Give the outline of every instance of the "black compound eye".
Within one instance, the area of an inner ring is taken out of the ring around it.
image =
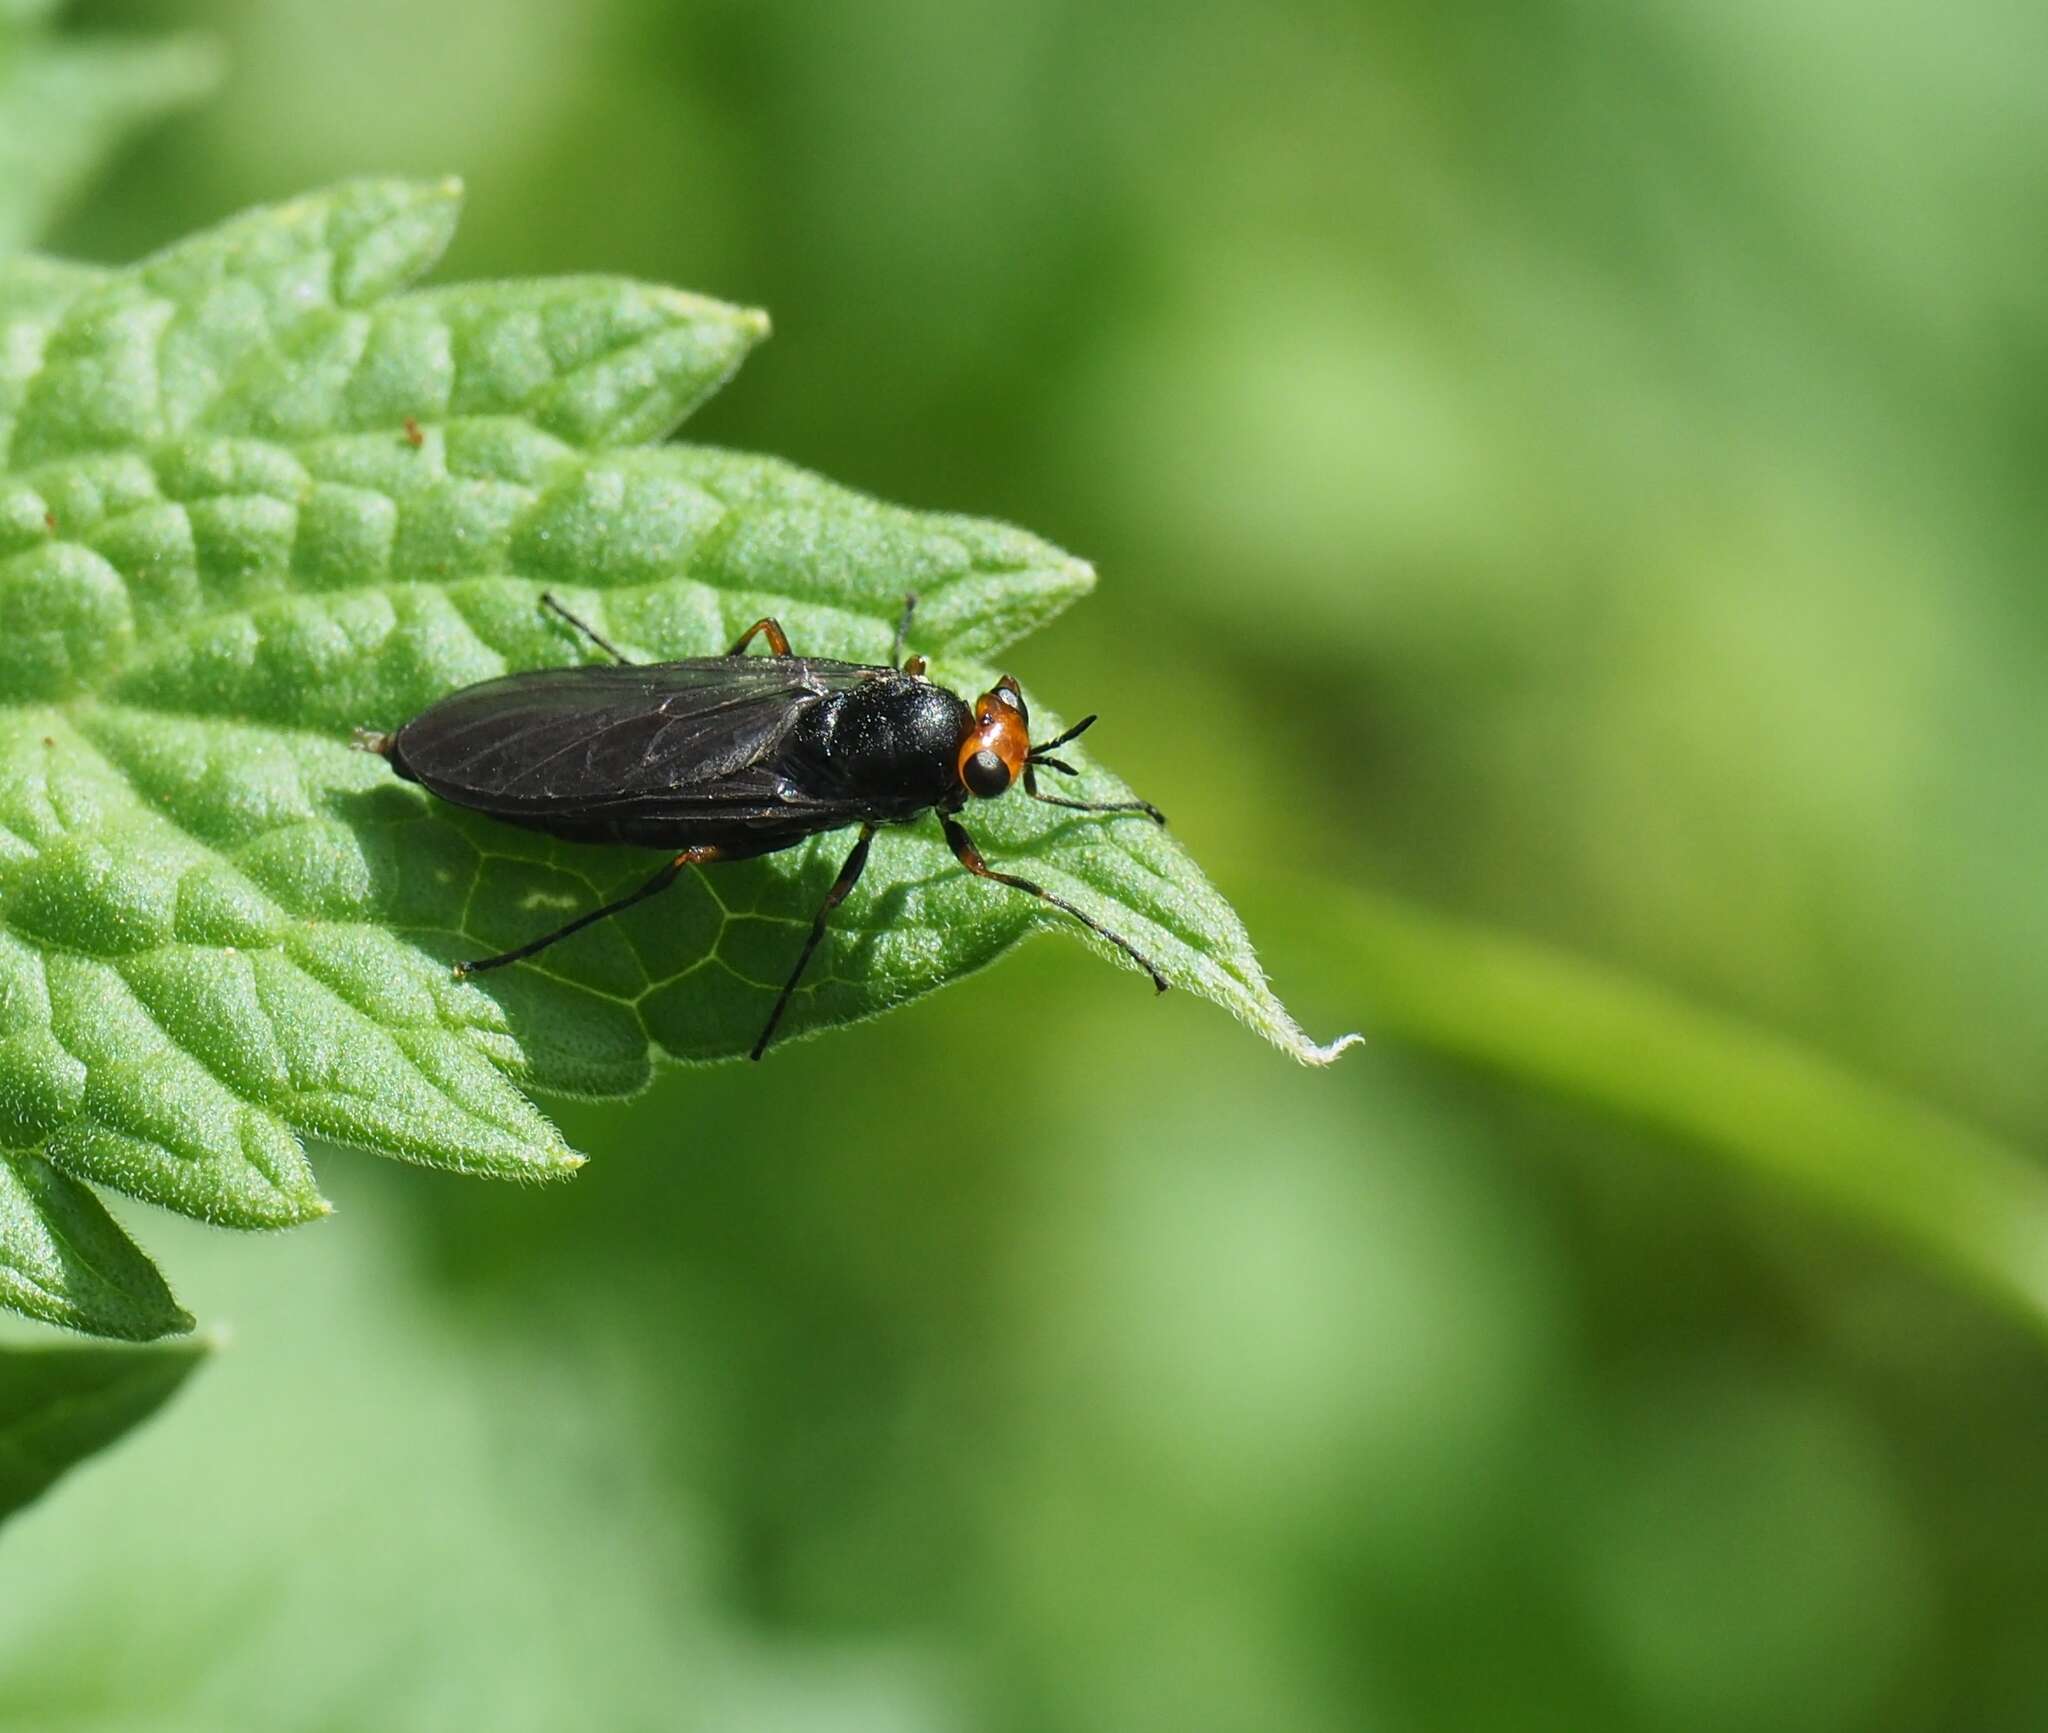
[[[993,798],[1006,792],[1012,779],[1009,768],[994,751],[983,749],[968,757],[961,768],[962,779],[971,794],[978,798]]]

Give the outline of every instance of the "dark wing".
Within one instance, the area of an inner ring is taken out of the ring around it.
[[[807,804],[803,790],[781,774],[787,742],[807,711],[832,692],[846,689],[881,672],[858,665],[810,658],[723,657],[646,665],[594,665],[517,673],[473,686],[440,701],[398,731],[391,756],[395,767],[447,799],[502,815],[594,814],[653,805],[677,812],[754,808],[787,812]]]

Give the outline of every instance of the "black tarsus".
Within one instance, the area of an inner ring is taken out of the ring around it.
[[[539,599],[541,605],[553,612],[589,639],[621,665],[632,666],[631,660],[605,637],[567,608],[551,592],[543,592]]]
[[[760,1060],[782,1017],[789,1001],[827,929],[828,916],[854,888],[864,869],[876,828],[874,824],[862,824],[856,843],[818,911],[805,944],[749,1056],[754,1061]]]
[[[1060,762],[1034,758],[1026,763],[1023,780],[1027,796],[1041,803],[1083,812],[1100,813],[1132,812],[1145,814],[1163,827],[1167,822],[1165,815],[1149,802],[1138,800],[1123,802],[1091,802],[1075,800],[1043,793],[1036,784],[1035,769],[1042,765],[1072,775],[1078,774],[1072,768]]]
[[[1119,949],[1147,972],[1159,993],[1167,992],[1169,984],[1156,966],[1129,941],[1102,925],[1078,908],[1033,882],[989,867],[964,829],[949,815],[941,813],[939,817],[948,843],[962,866],[975,876],[998,882],[1044,901],[1073,917],[1090,930]]]
[[[626,896],[590,912],[517,948],[487,958],[457,963],[454,967],[458,977],[465,977],[504,966],[530,957],[596,922],[614,915],[669,887],[686,865],[695,864],[687,853],[672,860],[642,886]]]

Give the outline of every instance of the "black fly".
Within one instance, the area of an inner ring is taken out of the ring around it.
[[[1051,753],[1094,723],[1092,715],[1049,742],[1030,743],[1026,707],[1016,682],[1006,675],[972,705],[926,678],[923,657],[902,657],[914,599],[907,599],[890,666],[794,656],[780,624],[766,617],[749,628],[726,656],[637,665],[553,598],[540,600],[610,656],[613,663],[521,672],[477,684],[436,703],[391,734],[357,731],[356,745],[384,756],[399,775],[458,805],[568,840],[621,843],[670,851],[672,858],[641,888],[508,952],[456,965],[457,974],[472,974],[519,961],[670,886],[685,867],[762,856],[852,824],[860,831],[750,1055],[760,1059],[836,908],[860,878],[875,830],[934,810],[952,851],[966,871],[1047,901],[1125,952],[1165,991],[1159,970],[1130,943],[1036,883],[990,868],[956,818],[969,799],[999,797],[1020,779],[1029,798],[1080,811],[1164,816],[1145,802],[1089,803],[1042,793],[1036,771],[1075,772]],[[744,654],[757,636],[767,641],[768,656]]]

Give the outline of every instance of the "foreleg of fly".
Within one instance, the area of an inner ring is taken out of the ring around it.
[[[1163,826],[1167,822],[1164,814],[1150,803],[1140,800],[1121,802],[1086,802],[1040,792],[1034,771],[1041,766],[1070,775],[1077,774],[1072,767],[1059,760],[1035,755],[1025,766],[1023,781],[1027,796],[1042,803],[1077,811],[1095,813],[1141,812]]]
[[[1042,803],[1078,811],[1102,813],[1131,812],[1142,813],[1162,825],[1166,824],[1165,816],[1150,803],[1140,800],[1121,802],[1085,802],[1043,793],[1038,788],[1035,771],[1041,767],[1070,776],[1078,774],[1070,764],[1051,755],[1052,750],[1076,738],[1093,725],[1097,717],[1091,714],[1053,739],[1032,747],[1024,769],[1023,780],[1027,796]]]
[[[875,830],[873,825],[863,824],[855,845],[819,910],[799,956],[749,1056],[757,1061],[761,1058],[781,1019],[789,1001],[826,931],[829,915],[851,892],[864,869]]]
[[[601,634],[562,604],[550,593],[544,592],[539,599],[542,606],[553,612],[585,636],[621,665],[632,665],[629,658]]]
[[[703,847],[684,851],[676,856],[647,882],[624,897],[602,906],[517,948],[483,959],[454,964],[455,975],[463,977],[498,968],[533,956],[588,926],[614,915],[668,888],[685,867],[705,863],[719,858],[717,848]]]
[[[947,840],[961,865],[975,876],[1000,883],[1039,899],[1068,914],[1099,936],[1116,947],[1149,974],[1158,992],[1166,992],[1169,984],[1156,966],[1130,942],[1102,925],[1078,908],[1033,882],[989,867],[964,829],[950,816],[939,814],[940,820]]]

